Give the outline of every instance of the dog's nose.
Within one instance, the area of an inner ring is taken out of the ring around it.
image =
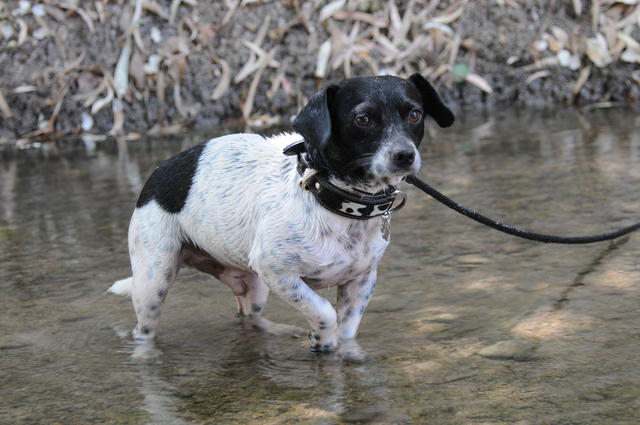
[[[394,165],[400,168],[406,168],[412,165],[415,159],[415,152],[408,150],[401,150],[403,151],[398,151],[394,153],[392,157]]]

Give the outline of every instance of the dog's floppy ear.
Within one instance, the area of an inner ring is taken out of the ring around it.
[[[294,130],[303,136],[306,142],[310,143],[314,147],[321,151],[326,147],[332,132],[331,116],[329,108],[333,95],[339,86],[333,85],[329,85],[313,95],[308,102],[294,120],[293,125]]]
[[[407,79],[420,91],[422,97],[423,105],[426,114],[431,115],[440,127],[448,127],[453,124],[455,117],[449,108],[443,103],[438,94],[428,81],[419,73],[415,73]]]

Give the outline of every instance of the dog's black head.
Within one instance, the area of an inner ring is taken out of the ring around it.
[[[408,79],[388,76],[347,79],[337,85],[331,85],[313,95],[293,123],[294,129],[304,137],[307,149],[315,166],[326,169],[330,173],[349,182],[365,182],[375,184],[389,184],[404,176],[415,173],[420,169],[420,159],[417,149],[424,135],[424,119],[426,115],[431,115],[442,128],[452,125],[454,117],[450,110],[443,104],[435,90],[421,75],[416,73]]]

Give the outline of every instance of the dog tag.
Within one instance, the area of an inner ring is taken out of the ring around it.
[[[389,241],[390,231],[390,221],[391,215],[388,211],[381,215],[382,220],[381,221],[381,229],[382,237],[383,237],[385,241]]]

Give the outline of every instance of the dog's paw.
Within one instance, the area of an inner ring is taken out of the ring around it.
[[[315,329],[311,329],[308,336],[311,341],[310,351],[316,353],[320,353],[331,352],[335,351],[338,347],[338,341],[336,336],[329,335],[325,332],[319,333]]]
[[[145,343],[152,342],[155,338],[155,330],[148,328],[150,327],[136,325],[132,331],[132,336],[135,343],[143,344]]]
[[[314,353],[327,353],[334,352],[337,348],[337,344],[314,344],[310,346],[310,351]]]

